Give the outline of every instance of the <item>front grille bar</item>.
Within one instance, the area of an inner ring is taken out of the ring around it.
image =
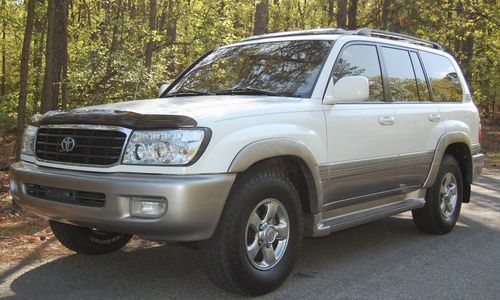
[[[78,165],[107,166],[111,166],[119,163],[127,140],[131,130],[124,128],[113,126],[79,125],[46,125],[39,128],[36,141],[35,153],[38,160],[42,161]],[[63,140],[69,138],[73,141],[70,149],[64,148],[62,144]]]

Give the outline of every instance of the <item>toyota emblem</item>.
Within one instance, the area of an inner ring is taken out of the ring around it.
[[[63,152],[71,152],[74,148],[76,144],[75,139],[71,137],[64,137],[61,143],[61,148]]]

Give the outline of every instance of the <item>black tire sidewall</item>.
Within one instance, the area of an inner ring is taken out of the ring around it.
[[[92,255],[105,254],[117,251],[127,244],[130,239],[131,239],[132,235],[116,233],[106,232],[102,234],[99,234],[88,228],[58,222],[50,219],[49,223],[55,236],[65,247],[78,253]]]
[[[242,189],[237,190],[235,199],[229,199],[231,205],[237,205],[236,213],[230,216],[226,215],[225,217],[231,219],[230,223],[232,227],[230,240],[231,245],[229,245],[227,255],[232,257],[228,259],[238,263],[231,266],[233,275],[239,277],[238,281],[246,286],[245,290],[250,293],[260,294],[277,288],[288,276],[291,272],[295,264],[296,259],[299,253],[302,239],[302,219],[300,201],[293,185],[282,178],[271,174],[261,176],[255,176],[258,178],[249,184],[244,184]],[[277,199],[286,209],[289,219],[290,233],[288,243],[285,252],[279,262],[272,268],[268,270],[260,270],[254,267],[249,260],[246,253],[245,244],[246,227],[250,215],[260,202],[269,198]]]
[[[443,159],[435,184],[429,191],[427,201],[432,207],[432,211],[437,224],[442,230],[444,232],[448,232],[452,230],[458,220],[461,209],[463,194],[463,180],[461,171],[459,165],[453,157],[447,155]],[[445,175],[450,172],[455,176],[457,183],[457,203],[451,219],[446,219],[442,214],[440,206],[440,187]]]

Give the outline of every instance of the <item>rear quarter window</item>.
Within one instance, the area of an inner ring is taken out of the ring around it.
[[[432,91],[433,101],[442,102],[461,102],[463,98],[463,93],[458,74],[452,63],[447,57],[432,53],[420,51],[420,53],[424,66],[425,67]]]

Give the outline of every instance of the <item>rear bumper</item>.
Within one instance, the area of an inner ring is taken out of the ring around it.
[[[17,162],[10,166],[11,180],[11,193],[16,202],[23,207],[35,213],[46,217],[50,219],[75,225],[96,228],[107,231],[139,235],[145,238],[174,241],[196,241],[210,238],[216,228],[226,200],[235,178],[235,174],[189,175],[158,175],[119,173],[109,174],[82,172],[41,167],[25,162]],[[26,184],[33,184],[56,188],[99,193],[105,193],[106,201],[104,207],[90,207],[42,199],[28,195]],[[167,212],[158,218],[149,219],[130,216],[130,196],[165,198],[167,202]]]
[[[480,153],[479,153],[472,156],[473,172],[472,171],[473,178],[479,176],[483,168],[484,162],[484,154]]]

